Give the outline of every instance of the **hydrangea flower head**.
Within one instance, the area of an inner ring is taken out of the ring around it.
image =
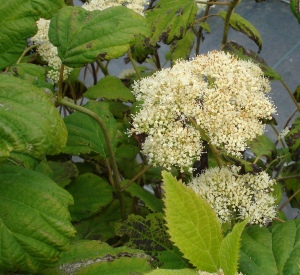
[[[256,175],[249,174],[241,175],[239,173],[240,167],[231,166],[230,169],[226,167],[218,168],[214,168],[207,170],[202,174],[192,180],[189,185],[195,192],[208,201],[208,202],[216,212],[221,222],[231,221],[233,219],[239,219],[243,220],[249,217],[250,219],[248,223],[264,225],[272,220],[276,216],[275,201],[274,197],[270,194],[273,189],[272,188],[276,181],[269,178],[268,173],[262,172]]]
[[[240,60],[233,56],[224,52],[213,51],[205,55],[200,55],[190,61],[179,60],[172,68],[163,69],[148,77],[134,83],[133,92],[137,100],[143,102],[139,113],[133,116],[132,128],[129,132],[137,134],[145,133],[147,136],[144,147],[144,152],[150,156],[150,162],[167,167],[176,165],[183,169],[182,162],[192,167],[193,161],[199,158],[202,151],[201,136],[195,132],[201,129],[208,137],[211,144],[224,150],[226,153],[241,156],[241,152],[246,149],[246,142],[263,133],[265,126],[262,121],[271,118],[271,114],[275,111],[275,107],[266,94],[270,91],[270,85],[268,80],[264,78],[262,70],[252,62]],[[189,130],[190,135],[185,137],[185,142],[180,146],[174,145],[173,150],[179,149],[182,154],[171,152],[171,146],[169,152],[163,152],[179,156],[167,165],[165,160],[161,162],[161,155],[160,148],[165,148],[164,141],[169,133],[170,125],[176,125],[176,132],[180,128]],[[151,142],[157,142],[158,128],[160,137],[160,147],[156,145],[150,146]],[[191,120],[196,121],[197,127],[192,130]],[[189,147],[188,153],[183,154],[183,146]]]

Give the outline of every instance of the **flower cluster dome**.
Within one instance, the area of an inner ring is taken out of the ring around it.
[[[133,92],[137,100],[141,102],[140,111],[133,116],[132,128],[128,132],[138,134],[145,133],[147,137],[143,148],[145,153],[150,157],[149,161],[154,164],[161,165],[169,168],[174,165],[182,168],[191,167],[194,160],[199,159],[202,149],[201,140],[205,134],[205,139],[214,146],[222,149],[229,154],[240,156],[247,146],[246,142],[262,134],[265,128],[263,121],[271,118],[271,114],[275,112],[275,107],[267,95],[270,90],[270,83],[263,75],[262,71],[254,62],[241,60],[225,52],[212,51],[204,55],[200,55],[189,61],[180,60],[171,68],[163,69],[148,77],[135,82],[133,86]],[[170,146],[170,127],[173,133],[180,131],[183,143],[182,145],[179,140],[172,140],[174,146]],[[162,154],[162,149],[166,155],[174,155],[174,159],[168,164],[161,158]],[[184,146],[190,147],[182,154]],[[177,150],[181,151],[176,154],[171,150]],[[159,139],[159,145],[150,145],[154,142],[158,143]],[[167,152],[166,148],[171,148]]]

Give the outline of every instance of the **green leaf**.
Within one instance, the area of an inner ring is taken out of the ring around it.
[[[156,3],[154,8],[146,11],[145,13],[147,19],[150,23],[152,31],[152,36],[150,42],[154,46],[158,41],[162,41],[167,44],[171,44],[174,40],[183,38],[188,28],[189,28],[193,25],[197,11],[197,6],[194,0],[161,0]]]
[[[290,0],[290,8],[293,14],[296,18],[297,19],[299,24],[300,24],[300,13],[299,0]]]
[[[71,195],[57,185],[49,178],[39,173],[17,166],[1,166],[0,169],[0,237],[0,271],[7,271],[20,273],[25,272],[34,273],[52,264],[57,261],[61,251],[68,249],[69,243],[69,238],[73,237],[75,232],[70,222],[70,217],[67,206],[73,202]]]
[[[165,199],[164,199],[166,208],[165,213],[167,225],[171,239],[189,261],[197,268],[204,271],[213,272],[217,272],[220,267],[219,253],[222,240],[222,235],[220,223],[215,213],[205,200],[195,194],[192,189],[188,188],[174,178],[170,173],[163,171],[162,173],[164,181]]]
[[[236,275],[237,271],[238,263],[240,248],[240,243],[241,235],[248,221],[249,220],[246,220],[242,222],[235,225],[231,233],[228,234],[223,240],[221,244],[220,251],[220,259],[221,267],[225,275]]]
[[[155,260],[152,262],[152,266],[157,267],[159,266],[165,268],[183,268],[187,265],[186,261],[182,258],[182,254],[173,246],[169,239],[169,236],[166,231],[165,220],[164,222],[162,213],[157,213],[153,214],[148,214],[145,218],[141,216],[135,215],[130,215],[127,220],[116,224],[116,234],[120,236],[129,236],[129,241],[125,244],[130,247],[142,250],[151,256]]]
[[[148,273],[145,274],[150,275],[174,275],[172,274],[179,275],[199,275],[199,272],[195,270],[189,269],[177,269],[179,270],[171,269],[155,269]]]
[[[185,60],[189,58],[190,53],[193,46],[194,40],[194,34],[192,30],[188,30],[183,38],[183,39],[173,42],[170,49],[171,50],[171,54],[172,64],[174,64],[177,59],[183,59]]]
[[[67,186],[66,190],[73,196],[74,200],[74,205],[70,206],[69,209],[73,221],[79,221],[85,218],[87,218],[99,212],[104,207],[110,203],[113,199],[112,194],[112,188],[106,180],[91,173],[87,173],[80,176],[69,185]]]
[[[11,152],[16,152],[26,154],[35,158],[41,158],[45,155],[52,155],[60,153],[66,143],[67,137],[67,133],[65,125],[59,113],[46,94],[36,87],[28,82],[12,76],[0,74],[0,134],[0,157],[8,157]]]
[[[276,155],[276,147],[274,143],[264,134],[262,135],[257,137],[247,143],[253,153],[257,156],[265,156],[269,158],[274,157],[275,159]]]
[[[127,102],[132,102],[136,101],[134,96],[128,88],[123,84],[121,80],[113,76],[107,76],[99,80],[96,85],[89,88],[85,94],[86,97],[90,99],[103,98],[105,98],[109,100],[119,100]]]
[[[239,59],[246,60],[250,60],[256,64],[261,68],[264,73],[264,76],[270,79],[271,80],[280,80],[282,79],[280,75],[270,67],[267,65],[264,59],[258,56],[258,54],[250,50],[247,50],[242,46],[233,41],[230,41],[226,43],[224,48],[222,49],[225,51],[237,56]]]
[[[117,275],[124,274],[135,274],[138,272],[146,272],[150,270],[149,260],[149,256],[146,255],[141,251],[125,247],[113,248],[107,244],[96,241],[79,241],[72,244],[69,251],[62,253],[59,261],[56,265],[56,268],[49,269],[43,272],[42,275],[50,274],[48,275],[91,274],[102,274],[109,275],[113,274]]]
[[[34,36],[37,31],[36,21],[37,21],[39,17],[44,17],[44,15],[49,18],[54,14],[63,2],[63,0],[32,0],[28,1],[18,0],[11,0],[7,1],[2,1],[1,4],[0,36],[0,68],[1,70],[10,65],[16,62],[26,47],[28,38]],[[45,7],[49,7],[49,9],[44,10]]]
[[[135,196],[141,199],[145,204],[145,206],[154,212],[162,212],[163,204],[162,200],[161,200],[157,198],[153,195],[140,186],[135,183],[131,183],[129,187],[126,188],[126,191],[130,193],[131,196]]]
[[[29,63],[19,63],[21,64],[16,64],[10,67],[10,71],[14,73],[17,77],[18,76],[25,78],[27,74],[28,75],[35,77],[37,78],[35,79],[45,79],[46,75],[45,68],[41,66],[35,64]]]
[[[286,144],[287,144],[293,160],[297,160],[296,161],[300,159],[300,116],[298,116],[290,127],[290,131],[288,133],[285,137]]]
[[[233,13],[230,18],[229,23],[231,27],[235,30],[243,33],[256,43],[259,48],[259,52],[261,51],[262,47],[262,39],[258,30],[248,21],[240,15],[236,13]],[[219,12],[219,14],[225,21],[225,19],[227,12],[225,11],[221,11],[223,12]]]
[[[206,22],[201,22],[200,25],[207,33],[210,33],[211,32],[210,27],[210,25]]]
[[[109,60],[123,56],[135,42],[135,37],[139,34],[147,34],[150,30],[144,17],[138,14],[133,11],[122,6],[116,6],[101,11],[97,10],[90,12],[85,10],[80,7],[66,7],[61,9],[51,20],[49,31],[49,38],[53,45],[57,47],[59,56],[64,64],[70,67],[79,67],[96,60],[98,56],[104,59]]]
[[[94,154],[98,154],[104,158],[109,156],[107,147],[104,136],[102,130],[96,121],[92,118],[85,114],[79,112],[75,112],[64,119],[68,132],[68,137],[67,144],[63,151],[66,153],[76,155],[93,153]],[[114,148],[115,149],[117,141],[115,137],[117,133],[117,127],[116,122],[109,110],[109,105],[104,102],[89,101],[84,107],[92,111],[98,115],[104,122],[106,126],[108,131],[108,135],[111,141]]]
[[[242,236],[242,240],[240,264],[240,271],[249,275],[270,274],[278,274],[287,275],[300,273],[300,219],[287,221],[288,222],[274,224],[269,230],[266,228],[257,226],[253,226],[245,230]]]

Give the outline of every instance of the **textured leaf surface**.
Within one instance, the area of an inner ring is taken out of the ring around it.
[[[113,76],[107,76],[98,81],[96,85],[89,88],[85,94],[86,97],[90,99],[103,98],[105,98],[109,100],[118,100],[131,102],[135,101],[134,95],[131,92],[122,82],[120,79]]]
[[[171,239],[189,261],[198,269],[210,272],[216,272],[220,268],[219,257],[219,252],[222,239],[221,226],[215,213],[206,201],[205,201],[195,194],[192,189],[188,188],[171,176],[171,174],[166,172],[162,172],[164,181],[165,199],[165,217],[171,238]]]
[[[18,78],[2,74],[0,77],[0,132],[0,157],[8,157],[11,152],[19,152],[37,158],[41,158],[45,155],[59,154],[66,143],[67,137],[67,133],[65,125],[60,115],[55,107],[49,99],[42,91],[26,81],[22,80]]]
[[[101,209],[112,201],[112,188],[105,179],[102,178],[90,173],[85,174],[80,176],[69,185],[67,186],[66,190],[73,196],[74,200],[74,205],[70,206],[69,209],[73,221],[78,221],[87,218],[100,211]]]
[[[237,31],[244,33],[246,35],[252,40],[256,43],[259,48],[259,52],[261,51],[262,47],[262,39],[258,30],[248,21],[237,13],[233,13],[230,18],[230,19],[229,23],[231,27]],[[223,11],[218,14],[225,20],[225,19],[227,12]]]
[[[265,156],[270,158],[271,156],[276,157],[276,148],[273,142],[264,134],[260,136],[259,136],[248,142],[248,145],[253,153],[255,153],[256,156]]]
[[[254,226],[246,229],[242,236],[242,240],[240,264],[240,271],[249,275],[270,274],[280,274],[287,275],[300,273],[300,219],[295,220],[291,220],[284,223],[274,224],[269,230],[262,227]]]
[[[139,249],[144,251],[151,256],[155,261],[151,264],[155,267],[159,266],[165,268],[182,268],[186,267],[187,263],[182,257],[181,253],[173,246],[169,239],[169,236],[166,231],[165,221],[163,219],[163,215],[160,213],[156,213],[154,214],[150,214],[144,218],[141,216],[134,215],[130,215],[127,220],[121,223],[116,224],[116,234],[120,236],[128,236],[129,238],[127,245],[133,248]]]
[[[58,10],[66,5],[64,1],[65,0],[31,0],[32,2],[33,7],[38,13],[40,18],[50,19]]]
[[[221,244],[220,251],[220,259],[221,267],[225,275],[236,275],[237,271],[238,263],[240,248],[240,243],[241,235],[247,223],[247,220],[244,221],[235,225],[231,233],[228,234],[223,240]]]
[[[17,0],[11,0],[7,1],[1,1],[0,37],[0,70],[16,62],[26,47],[27,43],[27,39],[35,35],[37,28],[35,23],[39,16],[45,15],[50,18],[54,12],[56,12],[63,0],[33,0],[29,1]],[[47,6],[52,8],[46,11],[43,8]]]
[[[141,199],[145,204],[147,208],[148,208],[154,212],[162,212],[163,204],[162,200],[157,198],[153,195],[140,186],[135,183],[133,183],[125,190],[131,194],[131,196],[135,196]]]
[[[198,271],[197,271],[190,269],[177,269],[179,270],[171,269],[173,270],[167,269],[155,269],[150,272],[146,274],[149,275],[174,275],[172,274],[179,275],[199,275]]]
[[[150,265],[148,264],[149,256],[146,255],[141,251],[125,247],[113,248],[107,244],[96,241],[79,241],[72,244],[69,251],[62,253],[59,261],[56,265],[56,268],[49,269],[42,273],[44,275],[48,274],[51,275],[88,274],[130,274],[130,271],[135,274],[135,272],[146,272],[150,270]]]
[[[59,56],[64,64],[70,67],[79,67],[85,64],[95,61],[99,54],[101,58],[108,60],[124,55],[135,42],[135,37],[139,34],[147,34],[150,30],[144,17],[138,14],[133,11],[122,6],[117,6],[100,11],[98,10],[91,12],[85,10],[80,7],[66,7],[60,10],[51,20],[49,31],[49,39],[58,49]]]
[[[96,121],[87,115],[79,112],[75,112],[64,119],[68,132],[68,138],[66,146],[63,152],[76,155],[93,153],[94,154],[98,154],[104,158],[108,156],[108,151],[107,147],[102,130]],[[109,105],[103,102],[89,101],[84,107],[96,113],[104,122],[108,130],[108,134],[111,141],[115,149],[117,140],[116,139],[117,127],[116,122],[109,110]]]
[[[195,1],[191,0],[161,0],[156,3],[154,8],[149,10],[145,12],[147,20],[150,22],[152,30],[151,44],[155,45],[157,41],[162,41],[167,44],[170,44],[173,40],[177,39],[181,39],[185,34],[187,29],[193,25],[197,11],[197,7]]]
[[[68,249],[69,243],[69,238],[73,237],[75,232],[70,222],[70,216],[67,208],[69,204],[74,203],[71,195],[57,185],[49,178],[39,173],[17,166],[2,166],[0,169],[0,214],[0,270],[5,270],[20,273],[25,272],[34,273],[43,268],[56,262],[61,251]]]
[[[265,76],[269,78],[271,80],[280,80],[281,76],[275,71],[270,67],[267,65],[264,59],[258,56],[258,54],[250,50],[245,49],[244,47],[240,45],[233,41],[229,41],[231,42],[227,42],[223,50],[235,55],[239,58],[245,60],[250,60],[260,66],[263,71]]]

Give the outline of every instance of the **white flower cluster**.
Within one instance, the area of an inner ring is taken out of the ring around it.
[[[88,2],[84,3],[82,7],[86,10],[92,11],[95,10],[102,10],[106,9],[110,7],[118,6],[122,5],[127,7],[127,8],[131,9],[140,14],[143,15],[144,10],[144,6],[149,2],[146,0],[89,0]]]
[[[48,34],[50,21],[42,18],[37,21],[38,31],[34,37],[30,38],[33,43],[38,44],[38,51],[43,61],[47,62],[49,67],[53,68],[47,72],[47,77],[54,83],[59,83],[60,70],[62,62],[58,55],[57,48],[49,41]],[[65,80],[73,69],[64,65],[64,78]]]
[[[208,169],[202,174],[192,180],[189,185],[196,193],[205,198],[216,212],[221,222],[226,222],[235,219],[239,219],[243,220],[249,217],[250,218],[249,223],[264,225],[272,220],[276,215],[275,200],[271,193],[273,191],[272,187],[275,183],[275,180],[270,179],[267,173],[263,172],[256,175],[249,174],[241,175],[239,173],[240,167],[232,166],[229,168],[225,167]]]
[[[250,140],[263,133],[264,129],[263,119],[270,119],[275,108],[266,95],[270,90],[270,86],[268,80],[264,78],[263,73],[259,67],[252,62],[240,60],[224,52],[213,51],[205,55],[200,55],[190,61],[179,61],[171,68],[161,70],[151,76],[134,83],[133,90],[137,100],[142,102],[140,112],[133,117],[131,133],[139,134],[144,133],[148,135],[145,142],[144,150],[150,157],[150,162],[167,167],[174,165],[180,166],[184,163],[191,167],[194,160],[200,157],[202,146],[200,136],[189,122],[192,118],[209,138],[209,142],[215,146],[220,147],[230,154],[241,156],[240,152],[246,149],[246,141]],[[185,133],[190,134],[183,138],[184,144],[174,139],[170,140],[170,137],[186,128]],[[166,157],[162,160],[163,154],[175,156],[171,163],[166,164]],[[172,147],[165,144],[172,142]],[[177,148],[178,153],[171,152]],[[183,150],[186,145],[189,149]]]

